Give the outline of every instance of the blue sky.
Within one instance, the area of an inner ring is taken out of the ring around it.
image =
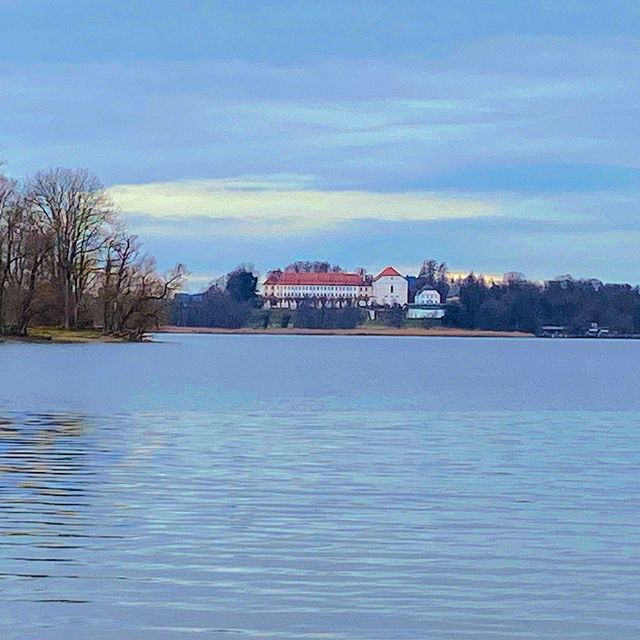
[[[395,265],[408,271],[432,255],[458,269],[497,273],[518,269],[537,279],[563,273],[640,283],[640,82],[640,3],[575,1],[321,2],[92,2],[0,0],[0,151],[7,173],[21,178],[47,166],[87,166],[103,180],[133,229],[165,267],[182,260],[191,270],[193,288],[247,260],[262,270],[297,259],[327,259],[347,267]]]

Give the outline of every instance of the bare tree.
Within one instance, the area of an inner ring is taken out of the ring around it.
[[[39,214],[53,237],[52,259],[53,279],[59,290],[61,313],[61,323],[65,328],[78,327],[79,314],[83,298],[96,276],[99,255],[106,242],[106,226],[111,219],[113,207],[100,182],[86,170],[57,169],[37,173],[29,182],[27,190],[27,199],[31,207]]]
[[[164,301],[168,299],[180,288],[185,272],[183,265],[178,265],[166,276],[161,275],[156,268],[155,260],[143,252],[136,236],[128,235],[122,227],[117,227],[111,234],[105,247],[100,278],[99,298],[101,305],[103,330],[107,333],[137,339],[141,338],[145,331],[159,323],[165,306]]]
[[[128,235],[122,227],[114,228],[106,243],[101,273],[100,294],[102,305],[102,323],[105,333],[113,333],[119,330],[123,294],[130,286],[135,263],[140,260],[140,246],[135,236]]]
[[[6,324],[6,296],[12,269],[15,264],[20,238],[21,216],[22,218],[21,200],[17,184],[0,176],[0,331],[3,331]]]
[[[156,268],[155,259],[145,255],[141,259],[132,264],[129,270],[126,287],[121,293],[118,306],[119,312],[117,319],[116,330],[119,335],[126,335],[131,339],[138,340],[150,329],[159,325],[167,310],[165,303],[181,287],[185,273],[184,265],[178,265],[166,275],[160,274]]]
[[[159,272],[153,259],[143,252],[136,236],[129,235],[118,221],[111,203],[99,181],[85,170],[58,169],[37,173],[24,187],[0,175],[0,330],[24,334],[33,323],[58,324],[66,328],[76,328],[87,319],[102,325],[104,332],[139,339],[147,329],[158,323],[168,307],[167,302],[180,287],[185,271],[181,264],[164,276]]]
[[[46,266],[51,257],[51,252],[54,245],[52,233],[42,224],[42,220],[32,212],[27,212],[18,255],[12,277],[13,289],[16,295],[15,314],[16,321],[15,330],[18,335],[26,335],[29,326],[34,316],[42,312],[48,307],[52,306],[53,293],[50,280],[47,279]]]
[[[51,256],[52,242],[51,233],[47,231],[43,218],[37,211],[29,209],[20,189],[15,182],[3,181],[0,185],[0,326],[3,330],[22,335],[26,334],[28,324],[36,311],[37,294],[41,291],[46,261]]]

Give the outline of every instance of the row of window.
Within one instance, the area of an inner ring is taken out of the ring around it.
[[[283,296],[294,296],[292,297],[301,296],[317,296],[315,295],[326,296],[351,297],[366,295],[365,294],[356,292],[324,291],[309,292],[303,291],[291,290],[284,292],[276,292],[275,296],[276,295]]]
[[[355,286],[338,286],[334,285],[326,286],[314,285],[309,286],[299,286],[295,289],[308,290],[348,290],[352,291],[358,288]]]
[[[317,291],[333,292],[337,291],[355,293],[359,291],[362,293],[366,291],[367,287],[347,286],[304,286],[295,288],[278,286],[271,289],[278,293],[295,291],[293,292],[319,292]]]

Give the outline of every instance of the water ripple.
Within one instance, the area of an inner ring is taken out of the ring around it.
[[[531,412],[500,413],[347,411],[309,412],[293,409],[260,413],[233,411],[92,415],[7,413],[0,417],[0,621],[3,638],[43,637],[64,639],[217,637],[346,640],[483,639],[640,638],[640,413]]]

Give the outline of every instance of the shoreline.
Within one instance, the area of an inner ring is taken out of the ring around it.
[[[405,327],[399,328],[380,326],[363,326],[352,329],[325,329],[285,328],[275,327],[267,329],[246,327],[233,329],[214,327],[188,327],[164,325],[145,333],[143,339],[134,341],[125,338],[102,334],[100,331],[88,329],[78,330],[69,330],[47,327],[36,327],[26,336],[0,335],[0,345],[4,343],[53,344],[89,344],[93,343],[114,344],[134,344],[159,342],[153,338],[153,334],[168,335],[174,334],[213,335],[334,336],[379,337],[439,337],[462,338],[534,338],[541,337],[531,333],[442,327],[423,328],[419,327]],[[612,335],[598,338],[599,340],[630,339],[638,340],[640,336]],[[559,339],[579,339],[592,340],[596,338],[587,336],[565,336]]]
[[[344,336],[413,337],[471,337],[494,338],[535,338],[534,334],[521,332],[494,331],[484,330],[472,330],[444,327],[423,328],[409,327],[400,328],[386,327],[360,327],[353,329],[315,329],[291,328],[278,328],[264,329],[248,328],[230,329],[211,327],[184,327],[167,325],[149,333],[170,334],[217,334],[240,335],[265,335]]]
[[[105,335],[98,331],[89,329],[71,330],[62,329],[51,327],[34,327],[29,329],[29,333],[25,336],[9,335],[0,335],[0,344],[5,343],[53,344],[80,344],[101,343],[110,344],[135,343],[119,337]]]

